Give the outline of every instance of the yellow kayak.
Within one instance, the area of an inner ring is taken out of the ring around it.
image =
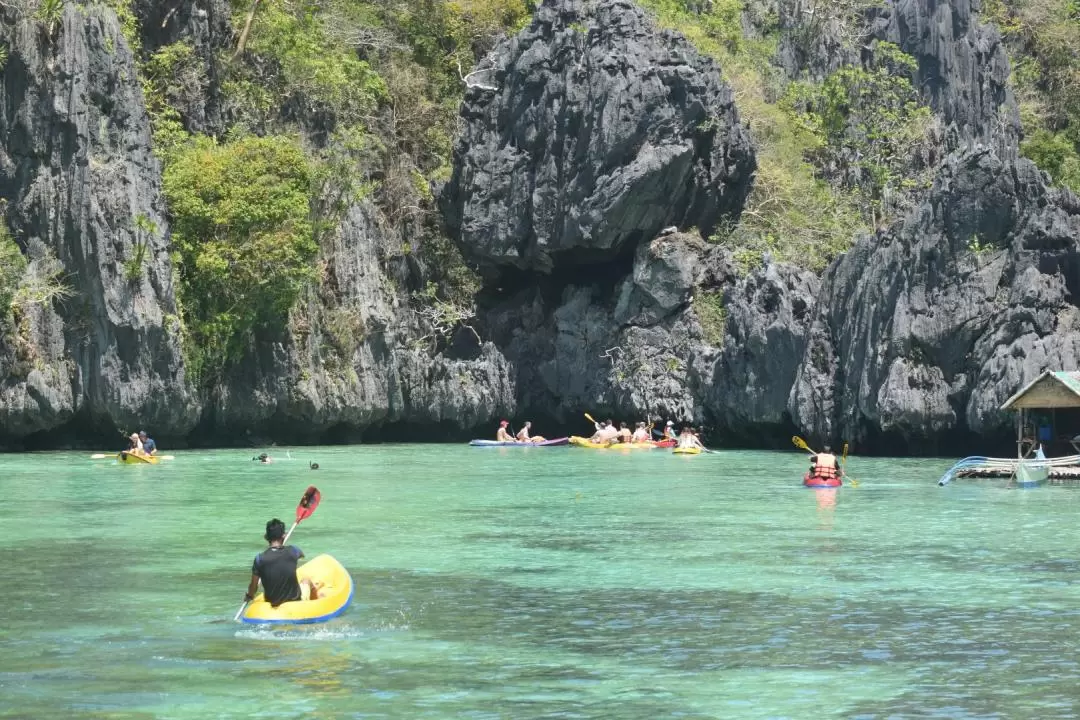
[[[569,445],[591,449],[656,449],[659,445],[653,442],[633,443],[616,443],[612,444],[600,443],[595,443],[584,437],[576,436],[571,436],[569,439]]]
[[[689,447],[687,448],[676,448],[672,450],[672,454],[685,455],[697,455],[701,453],[701,449],[696,447]]]
[[[160,460],[158,456],[139,455],[123,451],[117,455],[117,462],[124,464],[158,464]]]
[[[241,622],[252,624],[307,624],[327,621],[344,613],[350,604],[354,593],[353,581],[345,568],[334,557],[323,553],[297,569],[298,580],[309,579],[316,584],[318,597],[314,600],[286,602],[275,608],[265,601],[263,593],[259,593],[242,614]]]

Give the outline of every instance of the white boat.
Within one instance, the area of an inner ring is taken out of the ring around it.
[[[1017,486],[1025,488],[1035,487],[1047,483],[1056,470],[1059,477],[1076,477],[1080,466],[1080,455],[1048,458],[1043,454],[1043,443],[1062,445],[1060,431],[1059,422],[1064,419],[1056,414],[1073,412],[1072,425],[1076,421],[1075,413],[1080,407],[1080,371],[1046,371],[1030,382],[1003,404],[1000,410],[1017,412],[1017,458],[998,458],[979,456],[964,458],[947,471],[937,483],[943,486],[958,477],[1007,477],[1016,481]],[[1025,421],[1030,411],[1035,411],[1048,420],[1033,431]],[[1073,448],[1080,451],[1074,441]]]

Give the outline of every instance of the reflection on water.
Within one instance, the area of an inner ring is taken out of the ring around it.
[[[1077,711],[1075,644],[1080,619],[1073,538],[1078,495],[1071,487],[1022,492],[979,483],[937,488],[934,482],[948,462],[851,460],[861,487],[811,490],[800,487],[804,458],[797,454],[723,453],[677,463],[666,453],[602,454],[567,448],[521,453],[487,453],[464,447],[380,447],[291,450],[280,463],[252,468],[249,453],[182,453],[167,467],[110,467],[71,453],[0,457],[0,491],[12,507],[34,507],[8,518],[7,604],[0,605],[0,717],[62,718],[351,717],[814,718],[837,717],[1076,717]],[[263,629],[231,624],[266,518],[288,515],[311,478],[307,460],[318,460],[323,503],[293,538],[310,556],[329,551],[350,569],[358,590],[349,613],[324,625]]]

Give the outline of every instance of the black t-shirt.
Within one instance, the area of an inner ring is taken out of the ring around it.
[[[261,579],[266,600],[275,607],[285,602],[300,600],[301,592],[297,577],[297,562],[302,554],[299,548],[291,545],[281,547],[271,547],[255,557],[252,569],[252,573]]]

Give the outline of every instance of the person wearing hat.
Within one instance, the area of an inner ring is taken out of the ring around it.
[[[499,442],[515,442],[514,437],[510,435],[507,429],[509,422],[506,420],[501,420],[499,428],[497,432],[496,439]]]
[[[139,432],[138,436],[144,452],[148,455],[154,455],[156,452],[156,444],[154,440],[148,436],[147,432],[144,430]]]
[[[666,423],[663,433],[663,440],[676,440],[677,438],[674,429],[674,422],[669,420]]]

